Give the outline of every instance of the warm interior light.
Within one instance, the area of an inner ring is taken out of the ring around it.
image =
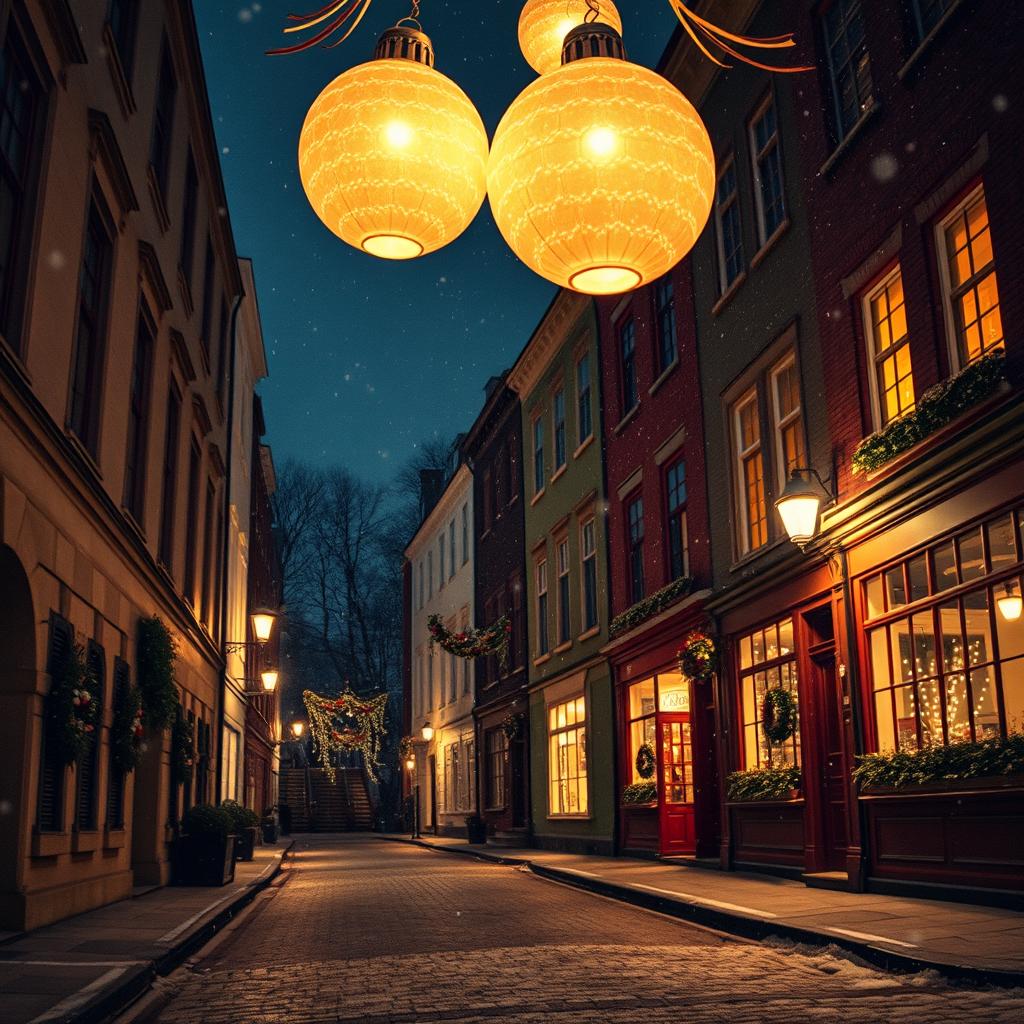
[[[278,681],[279,673],[275,670],[266,670],[261,673],[261,680],[264,691],[271,693],[275,691]]]
[[[413,239],[397,235],[373,235],[363,240],[362,247],[365,251],[380,258],[396,260],[405,260],[414,258],[423,253],[423,246]]]
[[[415,759],[410,756],[405,763],[407,768],[410,772],[414,770],[415,766]]]
[[[527,0],[522,10],[518,25],[518,37],[521,50],[529,65],[539,74],[545,74],[558,68],[561,64],[563,41],[570,31],[583,23],[588,12],[587,0]],[[599,0],[600,13],[598,20],[613,27],[621,33],[622,29],[621,17],[611,0]]]
[[[1005,621],[1016,621],[1020,619],[1024,608],[1024,598],[1012,583],[1006,583],[1004,593],[996,598],[996,603],[1000,613]]]
[[[429,723],[424,723],[424,724],[421,730],[421,736],[424,741],[429,742],[434,737],[434,730]]]
[[[253,632],[257,642],[262,643],[269,642],[276,616],[273,612],[266,609],[261,609],[251,614],[251,620]]]
[[[291,724],[291,730],[293,735],[296,739],[300,739],[302,737],[304,730],[304,723],[300,721],[296,721]]]
[[[793,476],[787,483],[780,497],[775,504],[790,539],[794,544],[803,547],[812,539],[817,530],[818,517],[821,503],[821,495],[812,483],[800,476]]]

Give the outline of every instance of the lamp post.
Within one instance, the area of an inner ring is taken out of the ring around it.
[[[411,756],[406,759],[406,769],[410,772],[412,783],[413,805],[412,828],[412,838],[415,839],[419,838],[419,784],[415,774],[416,763],[415,756]]]

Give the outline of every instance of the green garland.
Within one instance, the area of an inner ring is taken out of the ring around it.
[[[115,692],[114,711],[110,735],[111,751],[114,764],[117,770],[124,773],[129,773],[135,770],[139,761],[143,736],[143,715],[140,690],[134,686],[124,686]]]
[[[888,787],[899,789],[937,782],[954,782],[986,777],[1024,775],[1024,733],[1016,732],[1008,736],[974,742],[968,741],[910,751],[878,753],[858,756],[853,776],[861,787]]]
[[[172,782],[176,785],[183,785],[188,783],[191,779],[195,761],[195,753],[191,726],[184,715],[180,715],[173,720],[171,735],[171,770]]]
[[[88,668],[83,647],[75,642],[62,670],[54,675],[45,705],[45,714],[47,729],[47,741],[62,763],[69,765],[81,759],[89,748],[94,733],[98,710],[95,679]]]
[[[510,713],[505,716],[502,722],[502,728],[506,737],[509,742],[515,741],[521,734],[525,716],[521,713]]]
[[[440,615],[433,614],[428,617],[428,627],[431,647],[437,645],[447,652],[459,658],[471,659],[495,654],[499,660],[500,672],[507,673],[509,666],[509,649],[511,630],[511,621],[508,614],[501,616],[492,626],[451,632],[444,624]]]
[[[652,778],[656,769],[656,762],[655,753],[650,743],[644,742],[638,749],[635,759],[635,768],[640,777],[645,780]]]
[[[339,697],[324,697],[308,690],[304,691],[303,698],[310,727],[313,753],[331,783],[335,781],[335,770],[332,755],[339,752],[362,751],[367,776],[373,783],[378,781],[377,770],[380,764],[380,755],[387,732],[385,715],[388,696],[385,692],[364,700],[347,688]]]
[[[726,777],[727,798],[732,802],[788,799],[791,793],[800,789],[802,780],[800,768],[795,767],[767,768],[733,772]]]
[[[625,805],[646,804],[656,802],[658,797],[656,782],[648,781],[625,786],[621,796],[621,803]]]
[[[398,758],[400,763],[404,766],[405,761],[415,756],[415,750],[414,741],[411,736],[404,736],[399,740],[398,749]]]
[[[853,451],[852,464],[854,473],[873,472],[949,423],[967,410],[995,392],[1005,377],[1005,357],[1001,351],[989,354],[970,364],[954,376],[929,389],[921,398],[915,409],[888,424],[885,428],[864,438]]]
[[[689,593],[692,589],[693,579],[689,577],[681,577],[630,607],[612,619],[609,630],[611,640],[633,629],[667,608],[681,597]]]
[[[173,722],[178,705],[178,693],[175,681],[176,644],[169,630],[159,617],[141,618],[138,624],[137,680],[147,724],[153,731],[165,728]]]
[[[762,728],[766,738],[770,744],[780,744],[790,739],[796,733],[798,722],[798,711],[796,698],[791,691],[778,687],[774,687],[765,693],[762,705]]]
[[[718,652],[713,638],[703,631],[695,630],[687,635],[677,655],[680,672],[689,678],[698,681],[706,681],[714,674],[718,663]]]

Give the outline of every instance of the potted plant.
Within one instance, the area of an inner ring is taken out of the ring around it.
[[[277,809],[274,805],[264,809],[260,824],[264,843],[276,843],[279,833],[276,813]]]
[[[232,817],[225,808],[207,804],[200,804],[191,808],[185,815],[182,822],[182,834],[176,842],[174,854],[176,883],[180,885],[221,886],[234,880],[234,852],[235,840]]]
[[[468,842],[475,845],[481,845],[486,843],[486,823],[480,815],[475,813],[465,817]]]
[[[224,800],[221,806],[230,817],[232,825],[231,830],[236,835],[235,850],[235,860],[249,861],[253,859],[258,827],[260,823],[259,817],[254,811],[239,804],[233,800]]]

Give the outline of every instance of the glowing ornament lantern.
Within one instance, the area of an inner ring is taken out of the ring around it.
[[[659,74],[626,61],[621,37],[613,27],[598,22],[575,28],[565,40],[562,67],[533,81],[510,106],[495,133],[488,168],[488,192],[494,218],[507,243],[527,266],[557,285],[588,294],[614,294],[632,290],[663,275],[691,249],[708,219],[715,185],[714,157],[706,128],[690,102]]]
[[[521,50],[529,65],[539,74],[545,74],[555,70],[561,66],[563,44],[568,33],[582,24],[591,9],[585,0],[528,0],[521,13],[518,25],[518,37]],[[609,25],[621,34],[622,24],[620,15],[611,0],[600,0],[600,20]]]
[[[476,216],[485,196],[488,147],[485,128],[473,104],[458,86],[435,69],[432,41],[416,26],[398,25],[386,31],[378,41],[374,59],[342,73],[323,90],[309,109],[299,140],[299,162],[301,181],[313,209],[328,228],[348,244],[381,258],[402,260],[433,252],[457,238]]]

